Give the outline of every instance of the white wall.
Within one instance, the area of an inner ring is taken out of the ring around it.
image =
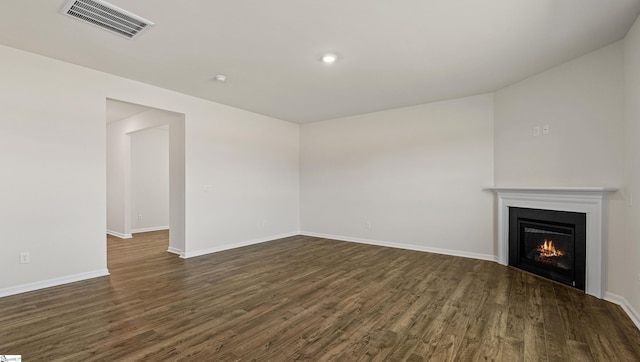
[[[622,101],[623,97],[622,80],[622,44],[618,42],[498,91],[495,95],[495,178],[497,185],[521,186],[619,186],[621,181],[622,153],[620,142],[622,134]],[[550,134],[536,137],[532,134],[533,126],[550,125]]]
[[[345,240],[361,241],[484,258],[494,260],[493,213],[493,193],[482,189],[493,185],[493,95],[476,96],[303,125],[301,131],[301,203],[302,229],[305,234],[324,235]]]
[[[104,82],[104,75],[59,62],[55,62],[0,46],[0,144],[0,163],[2,170],[0,181],[0,264],[6,272],[0,273],[0,296],[21,290],[7,288],[33,283],[32,288],[46,285],[46,281],[106,274],[105,222],[106,218],[105,195],[105,132],[104,95],[96,89],[94,81]],[[31,252],[30,264],[19,264],[19,252]]]
[[[625,297],[635,312],[636,319],[640,321],[640,287],[639,283],[640,269],[640,213],[640,73],[640,20],[636,20],[634,25],[627,35],[624,41],[625,113],[625,170],[626,168],[624,190],[628,197],[632,195],[635,199],[631,206],[626,209],[629,231],[626,242],[622,251],[624,256],[619,263],[624,267],[624,282],[626,286],[621,295]]]
[[[498,91],[495,95],[495,181],[497,186],[598,186],[621,187],[623,180],[623,43],[618,42]],[[609,196],[609,233],[607,291],[621,294],[629,285],[621,262],[625,257],[624,245],[626,238],[624,216],[625,206],[620,192]],[[532,127],[550,125],[549,135],[533,136]]]
[[[132,233],[169,228],[169,131],[168,127],[157,127],[130,133],[131,141],[131,217]]]
[[[0,241],[2,248],[0,264],[11,273],[0,273],[0,295],[11,294],[106,273],[106,146],[105,99],[111,98],[185,114],[185,218],[186,252],[223,248],[247,242],[264,240],[298,232],[298,126],[293,124],[77,66],[6,47],[0,45],[0,160],[4,170],[0,181]],[[25,250],[31,252],[31,264],[18,264],[18,255]],[[214,185],[214,190],[205,195],[202,187],[207,184]],[[267,219],[267,224],[262,227],[261,219]]]
[[[209,122],[188,123],[187,134],[187,167],[192,180],[187,186],[187,257],[198,255],[299,233],[299,125],[281,121],[276,122],[266,117],[248,113],[239,121],[232,117],[236,110],[228,108]]]

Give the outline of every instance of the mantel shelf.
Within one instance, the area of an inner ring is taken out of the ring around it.
[[[518,187],[497,186],[495,187],[490,187],[487,189],[497,192],[538,192],[561,193],[607,193],[616,192],[619,188],[609,187],[522,187],[518,186]]]

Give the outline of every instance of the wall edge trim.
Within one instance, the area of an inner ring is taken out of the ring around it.
[[[143,228],[133,229],[131,230],[131,234],[138,233],[150,232],[154,231],[169,230],[170,228],[168,225],[166,226],[162,226]]]
[[[625,297],[609,292],[605,292],[604,299],[615,304],[619,305],[623,310],[630,318],[630,319],[640,331],[640,313],[638,313],[628,301]]]
[[[288,237],[300,235],[300,232],[296,231],[293,232],[281,234],[255,239],[239,242],[231,244],[222,245],[218,247],[192,251],[185,251],[181,257],[185,259],[196,257],[219,252],[257,244],[261,243],[280,239]]]
[[[132,238],[132,234],[125,234],[118,232],[110,230],[108,230],[105,232],[109,235],[110,235],[123,239],[127,239]]]
[[[305,231],[301,231],[301,235],[330,239],[340,241],[353,242],[372,245],[395,248],[416,251],[433,253],[454,256],[490,261],[497,262],[497,256],[492,255],[468,252],[456,250],[436,248],[429,247],[411,244],[403,244],[384,241],[350,237],[337,235],[318,233]]]
[[[183,251],[177,248],[171,247],[170,246],[167,250],[167,252],[178,255],[179,256],[182,258],[184,258],[184,254]]]
[[[4,297],[24,293],[61,285],[110,275],[108,269],[102,269],[83,273],[69,275],[61,277],[44,280],[15,286],[2,289],[0,289],[0,297]]]

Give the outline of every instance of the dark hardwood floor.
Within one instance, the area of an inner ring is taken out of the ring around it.
[[[24,361],[270,361],[526,361],[640,361],[640,332],[618,306],[564,286],[492,262],[299,236],[185,260],[166,252],[168,232],[150,232],[125,240],[108,237],[109,276],[0,299],[0,354],[21,354]]]

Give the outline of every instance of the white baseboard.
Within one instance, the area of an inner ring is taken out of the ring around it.
[[[125,234],[114,231],[108,230],[107,229],[106,233],[113,236],[123,239],[127,239],[132,238],[132,235],[130,234]]]
[[[366,244],[380,246],[425,252],[462,257],[484,260],[497,262],[497,256],[491,255],[468,252],[446,249],[435,248],[417,245],[395,243],[361,238],[357,238],[335,235],[326,234],[302,231],[301,235],[330,239],[341,241],[353,242]]]
[[[0,289],[0,297],[4,297],[8,296],[32,291],[75,282],[110,275],[107,269],[100,270],[61,277],[30,283],[20,285],[12,287]]]
[[[167,250],[167,252],[171,253],[176,254],[181,257],[184,258],[184,252],[181,250],[176,248],[170,247]]]
[[[218,247],[201,250],[184,252],[184,255],[181,255],[181,257],[186,259],[227,250],[248,246],[270,241],[293,236],[300,235],[300,232],[294,232],[284,234],[275,235],[263,238],[255,239],[247,241],[224,245]]]
[[[604,299],[620,306],[631,319],[638,329],[640,329],[640,313],[634,309],[631,305],[626,299],[625,297],[614,294],[609,292],[605,292]]]
[[[133,229],[131,230],[131,234],[138,233],[156,231],[164,230],[168,230],[171,228],[168,226],[160,226],[156,227],[142,228],[137,229]]]

